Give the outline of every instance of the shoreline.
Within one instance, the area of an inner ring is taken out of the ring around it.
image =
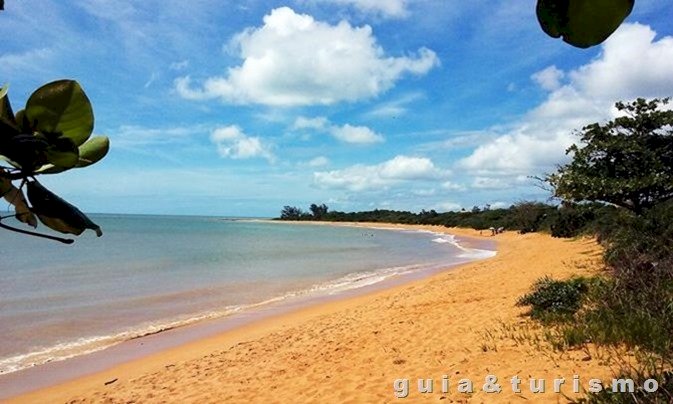
[[[74,398],[157,401],[170,392],[175,399],[248,401],[254,398],[316,400],[393,401],[392,382],[400,377],[417,378],[466,377],[481,381],[486,371],[494,372],[504,378],[515,374],[553,379],[552,373],[570,379],[574,373],[589,377],[607,377],[611,370],[580,352],[566,352],[564,365],[555,359],[555,371],[549,371],[550,352],[535,353],[504,341],[491,341],[486,337],[503,324],[521,325],[523,310],[512,303],[541,275],[560,277],[596,270],[590,266],[576,267],[566,261],[591,259],[601,252],[594,241],[553,239],[546,235],[504,233],[481,240],[498,240],[498,255],[494,258],[467,263],[422,279],[353,297],[346,297],[275,315],[208,337],[131,361],[100,372],[14,398],[16,402],[64,401]],[[375,223],[377,227],[442,232],[480,239],[477,231],[429,226],[406,226]],[[504,394],[497,399],[527,398],[525,394]],[[517,266],[544,266],[524,272]],[[454,399],[467,399],[466,394],[450,395]],[[477,392],[473,395],[486,400],[494,399]],[[409,398],[419,398],[412,387]],[[544,396],[557,402],[560,395]],[[365,228],[373,224],[354,224]],[[435,399],[442,396],[430,394]]]
[[[463,264],[462,262],[433,267],[423,267],[399,274],[387,275],[381,280],[372,283],[327,293],[311,293],[288,292],[292,297],[283,296],[252,304],[238,311],[225,315],[201,319],[156,330],[81,354],[36,365],[5,374],[0,374],[0,400],[19,396],[100,372],[112,367],[143,358],[162,351],[207,338],[253,323],[325,303],[367,295],[432,276],[437,273],[449,270]],[[435,230],[403,228],[382,224],[361,224],[318,222],[284,222],[269,220],[246,219],[281,225],[288,224],[318,225],[373,228],[395,231],[421,231],[439,235],[444,234]],[[461,242],[478,247],[486,247],[462,236]],[[465,261],[470,262],[484,258],[478,257],[468,257]],[[462,249],[456,242],[455,246]]]

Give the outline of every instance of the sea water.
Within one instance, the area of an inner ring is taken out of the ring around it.
[[[277,223],[262,221],[199,217],[112,215],[92,215],[92,219],[103,228],[104,236],[97,239],[92,231],[86,233],[69,246],[50,241],[3,231],[0,239],[0,375],[43,363],[93,352],[126,340],[206,319],[220,317],[300,296],[330,295],[374,284],[402,274],[442,267],[492,255],[492,252],[463,247],[451,236],[422,232],[335,226]]]

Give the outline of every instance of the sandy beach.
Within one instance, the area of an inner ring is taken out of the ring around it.
[[[508,232],[491,237],[473,230],[415,226],[391,226],[447,232],[451,234],[496,240],[498,253],[494,258],[463,265],[422,280],[361,296],[317,305],[250,324],[225,333],[139,359],[102,372],[15,398],[9,402],[167,402],[339,402],[348,403],[409,401],[484,402],[567,402],[566,396],[574,397],[572,382],[576,374],[584,390],[592,378],[610,380],[614,369],[608,366],[605,355],[589,350],[554,351],[541,335],[543,331],[523,315],[526,309],[515,306],[516,299],[527,291],[535,280],[545,275],[561,278],[595,272],[599,268],[601,249],[592,239],[556,239],[544,234],[520,234]],[[482,389],[488,375],[497,376],[502,392],[488,393]],[[547,393],[539,394],[530,392],[530,378],[545,379]],[[418,379],[434,379],[434,392],[421,394],[418,390]],[[460,379],[473,381],[474,393],[468,394],[457,391]],[[521,378],[520,393],[514,392],[510,380],[514,376]],[[565,378],[560,394],[553,391],[556,378]],[[409,381],[406,399],[396,397],[404,393],[404,379]],[[448,393],[443,391],[447,379]]]

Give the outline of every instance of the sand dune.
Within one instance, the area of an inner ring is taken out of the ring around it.
[[[601,354],[583,350],[556,352],[540,338],[541,331],[520,315],[526,310],[514,306],[516,299],[528,290],[535,280],[545,275],[561,278],[596,271],[600,261],[600,249],[594,241],[554,239],[546,235],[505,233],[496,236],[499,254],[494,258],[465,265],[420,281],[364,296],[316,306],[270,319],[217,336],[116,367],[107,371],[17,398],[16,402],[242,402],[335,402],[348,403],[408,401],[541,402],[565,402],[564,394],[553,393],[553,379],[560,377],[567,379],[560,391],[573,397],[572,378],[577,374],[584,389],[591,378],[609,379],[612,373]],[[486,394],[482,389],[486,375],[496,375],[503,392]],[[410,379],[408,398],[397,399],[393,384],[396,379]],[[546,394],[530,393],[529,377],[546,379]],[[419,378],[434,379],[434,392],[423,394],[417,390]],[[474,394],[457,392],[459,379],[469,379],[474,382]],[[431,230],[478,237],[479,231],[430,227]],[[522,379],[521,393],[514,393],[509,380],[516,375]],[[442,378],[449,380],[449,393],[442,393]]]

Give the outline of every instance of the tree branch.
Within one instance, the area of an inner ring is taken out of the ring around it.
[[[47,239],[60,242],[66,244],[70,244],[74,243],[74,239],[69,239],[52,236],[34,232],[24,230],[20,229],[7,225],[3,224],[0,219],[0,228],[3,228],[7,230],[12,231],[19,233]]]

